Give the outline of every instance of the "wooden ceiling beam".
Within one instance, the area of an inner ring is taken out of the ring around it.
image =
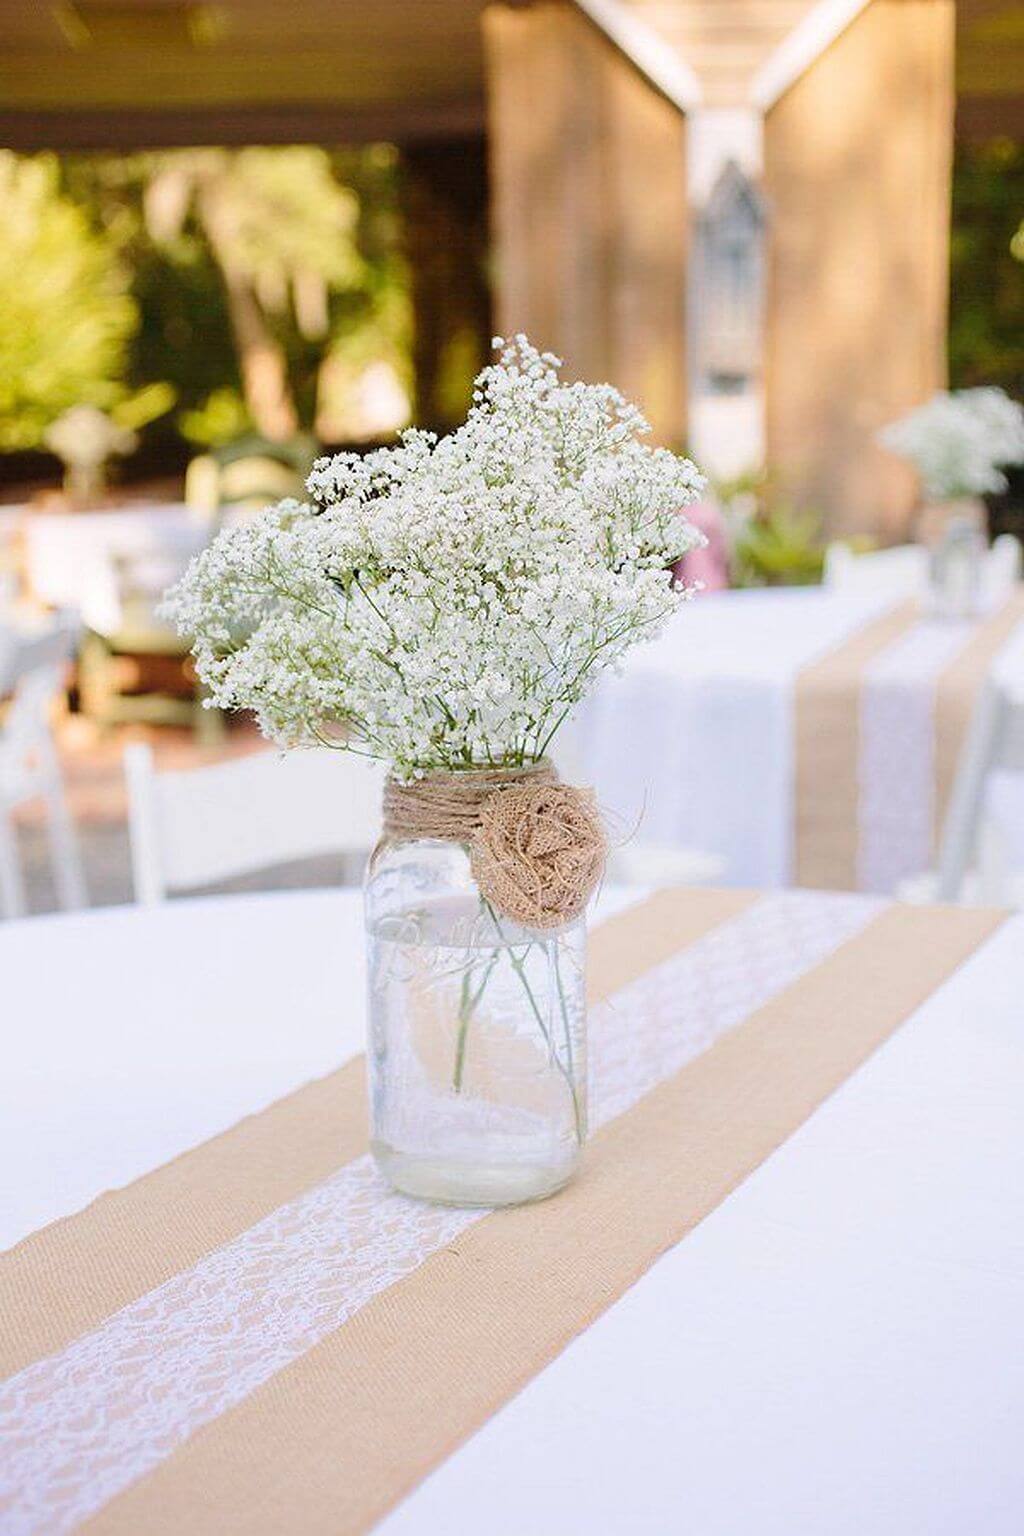
[[[483,94],[427,103],[395,103],[358,108],[339,103],[282,103],[241,108],[173,109],[149,110],[134,108],[100,109],[0,110],[0,146],[24,152],[54,151],[134,150],[207,145],[289,144],[294,143],[349,144],[378,142],[409,143],[482,134],[485,117]]]
[[[78,56],[23,73],[12,67],[9,59],[0,64],[0,103],[5,110],[127,109],[150,107],[209,109],[295,102],[363,104],[460,96],[482,86],[482,62],[467,57],[447,60],[430,56],[389,56],[367,46],[340,56],[300,57],[285,55],[280,59],[190,60],[166,55]]]
[[[1024,91],[1015,95],[958,95],[955,120],[955,137],[961,143],[984,143],[1000,137],[1024,142]]]

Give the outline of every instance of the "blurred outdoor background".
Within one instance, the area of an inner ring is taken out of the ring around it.
[[[60,763],[94,903],[131,897],[121,753],[126,739],[152,742],[160,766],[210,761],[260,745],[249,725],[200,711],[185,650],[155,614],[158,591],[220,525],[300,486],[315,454],[388,442],[411,421],[443,432],[461,418],[493,335],[523,330],[582,376],[612,381],[642,404],[658,440],[691,454],[710,476],[727,580],[736,586],[818,582],[827,540],[845,535],[861,549],[910,537],[922,498],[911,469],[877,443],[877,431],[941,389],[991,385],[1024,397],[1024,4],[998,0],[608,0],[482,5],[472,0],[292,0],[66,0],[30,5],[0,0],[0,605],[17,624],[69,610],[79,626],[56,725]],[[33,910],[54,905],[40,816],[29,801],[13,810]],[[1024,472],[987,501],[989,533],[1024,532]]]

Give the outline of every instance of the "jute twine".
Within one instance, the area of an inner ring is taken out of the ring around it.
[[[433,774],[406,785],[389,779],[384,790],[384,831],[398,838],[434,838],[466,843],[474,876],[482,895],[502,914],[528,928],[549,929],[569,923],[582,913],[603,872],[607,851],[605,832],[592,790],[561,784],[551,762],[544,760],[520,767]]]

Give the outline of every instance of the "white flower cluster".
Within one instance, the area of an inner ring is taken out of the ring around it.
[[[647,423],[612,387],[561,382],[557,360],[518,336],[477,380],[466,424],[444,439],[412,429],[396,448],[318,459],[307,483],[310,503],[285,501],[215,539],[169,596],[167,610],[193,642],[198,672],[219,707],[253,709],[265,733],[286,745],[339,744],[387,761],[402,779],[430,770],[527,761],[543,755],[554,732],[601,668],[617,663],[631,643],[654,635],[687,594],[668,568],[703,538],[678,512],[698,495],[704,481],[690,462],[637,441]]]
[[[881,444],[912,463],[919,473],[926,495],[939,500],[1002,491],[1007,482],[999,467],[1024,462],[1024,408],[997,388],[974,388],[952,393],[939,392],[928,402],[878,433]]]

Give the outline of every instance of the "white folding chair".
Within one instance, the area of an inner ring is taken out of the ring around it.
[[[1024,773],[1024,679],[993,675],[982,690],[960,760],[941,839],[937,889],[938,900],[955,901],[962,896],[967,875],[973,871],[978,879],[978,900],[1000,902],[1009,898],[998,832],[986,819],[989,786],[997,772]]]
[[[896,597],[924,596],[929,584],[929,554],[922,545],[906,545],[858,554],[843,542],[833,542],[827,547],[824,566],[824,582],[827,587],[844,592],[869,592]]]
[[[14,613],[20,589],[20,575],[18,541],[23,511],[22,507],[13,506],[0,508],[0,626]]]
[[[51,709],[63,686],[65,673],[77,639],[77,624],[64,620],[38,636],[14,638],[6,652],[5,672],[0,692],[13,694],[0,728],[0,913],[15,918],[26,913],[25,889],[11,811],[38,797],[45,803],[51,858],[58,901],[66,911],[83,906],[87,898],[77,841],[65,795],[59,759],[51,728]]]
[[[1020,540],[1012,534],[1004,533],[995,538],[985,560],[982,575],[982,592],[991,604],[1006,597],[1017,583],[1021,580],[1024,557]]]
[[[125,749],[124,762],[128,791],[132,865],[136,900],[144,905],[158,904],[173,892],[199,887],[287,862],[329,853],[353,854],[370,852],[379,835],[384,768],[351,754],[325,749],[280,754],[271,750],[195,770],[156,772],[150,747],[134,743]]]
[[[937,872],[905,882],[899,893],[903,900],[957,902],[999,905],[1020,903],[1020,882],[1009,879],[1004,835],[988,813],[994,774],[1024,774],[1024,676],[991,675],[979,696],[961,754],[941,837]]]
[[[681,846],[672,846],[635,840],[611,849],[608,860],[607,879],[611,884],[627,886],[707,886],[722,880],[724,861],[717,855]]]

